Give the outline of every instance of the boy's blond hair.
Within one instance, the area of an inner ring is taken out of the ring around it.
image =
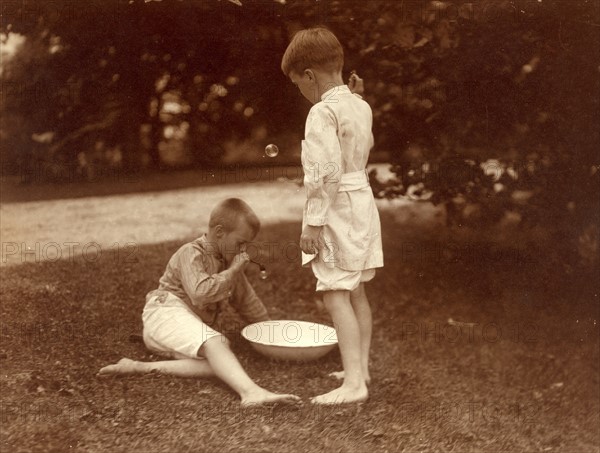
[[[292,72],[301,75],[305,70],[310,68],[323,70],[329,72],[341,72],[344,61],[344,55],[342,46],[336,36],[329,30],[323,27],[316,27],[297,32],[293,37],[284,54],[281,66],[282,70],[287,77]]]
[[[256,235],[260,229],[260,221],[254,212],[248,204],[242,200],[237,198],[229,198],[219,203],[211,212],[209,222],[209,228],[213,228],[220,224],[224,228],[226,232],[230,232],[234,230],[239,226],[239,222],[242,217]]]

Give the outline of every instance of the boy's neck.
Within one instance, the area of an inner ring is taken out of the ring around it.
[[[345,85],[341,73],[328,73],[319,71],[315,71],[315,75],[317,79],[317,83],[319,92],[319,100],[328,91],[338,86]]]

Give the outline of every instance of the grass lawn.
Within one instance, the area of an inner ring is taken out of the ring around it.
[[[341,368],[338,350],[314,363],[299,364],[271,362],[254,352],[239,336],[239,324],[233,313],[225,313],[223,322],[242,364],[258,383],[274,391],[296,393],[306,401],[299,407],[240,409],[237,396],[218,381],[179,379],[155,375],[125,378],[96,378],[98,369],[125,356],[142,360],[157,360],[141,344],[129,341],[130,333],[141,333],[141,312],[147,290],[154,289],[168,259],[181,243],[168,242],[140,247],[133,258],[106,254],[93,263],[80,258],[44,263],[29,263],[1,268],[1,451],[160,452],[164,451],[339,452],[598,452],[600,444],[598,286],[596,280],[582,271],[565,274],[546,259],[544,247],[529,249],[518,240],[489,248],[466,233],[412,227],[389,214],[382,215],[386,266],[367,289],[374,314],[370,399],[362,405],[323,408],[310,406],[308,398],[338,385],[326,374]],[[271,276],[261,281],[253,267],[246,271],[274,318],[329,322],[318,301],[311,272],[301,268],[292,247],[285,256],[284,246],[296,240],[301,226],[297,222],[266,226],[256,240],[279,244],[271,256],[263,255]]]

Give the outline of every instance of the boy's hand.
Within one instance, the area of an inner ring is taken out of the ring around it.
[[[303,230],[301,235],[300,242],[300,247],[303,252],[307,254],[316,254],[323,246],[321,238],[321,234],[322,226],[316,226],[306,225]]]
[[[250,259],[249,255],[245,252],[241,252],[234,257],[231,263],[229,268],[235,271],[239,271],[244,269],[249,261],[250,261]]]
[[[351,92],[355,93],[360,95],[364,93],[364,81],[357,75],[355,71],[352,71],[352,73],[349,80],[348,86]]]

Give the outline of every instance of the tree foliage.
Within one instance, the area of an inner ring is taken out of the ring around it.
[[[285,82],[278,69],[281,50],[287,39],[283,23],[274,29],[270,23],[271,13],[265,14],[260,4],[242,9],[232,3],[220,3],[215,0],[181,2],[176,0],[146,3],[140,1],[74,2],[64,0],[52,3],[52,9],[42,6],[29,10],[21,5],[4,16],[4,32],[23,34],[27,38],[20,50],[3,68],[3,113],[16,117],[10,124],[22,125],[4,132],[12,138],[8,160],[31,161],[30,148],[39,147],[32,140],[32,135],[51,131],[54,137],[44,150],[46,159],[73,162],[81,152],[99,141],[107,148],[118,146],[122,148],[123,164],[130,170],[143,165],[140,153],[140,127],[145,124],[151,126],[149,157],[155,167],[161,164],[158,146],[171,115],[163,110],[166,93],[170,94],[183,110],[181,115],[189,126],[188,139],[193,143],[194,157],[197,163],[217,162],[221,155],[220,143],[233,135],[247,136],[254,127],[266,123],[275,131],[282,126],[273,117],[294,116],[294,111],[279,93]],[[16,128],[23,131],[15,140]],[[273,85],[273,73],[279,76]]]
[[[164,108],[170,97],[179,103],[178,121],[188,125],[186,136],[196,164],[216,163],[223,155],[221,144],[232,137],[243,139],[262,126],[271,135],[301,130],[306,109],[279,69],[280,57],[295,30],[325,24],[338,35],[346,51],[345,79],[353,68],[366,80],[366,98],[373,108],[377,150],[388,152],[397,180],[376,189],[384,197],[405,196],[417,186],[430,202],[446,204],[450,223],[464,223],[459,202],[480,205],[478,221],[496,221],[508,210],[519,211],[525,222],[571,222],[580,231],[598,222],[599,109],[600,25],[599,2],[592,0],[481,0],[477,1],[379,0],[244,0],[241,7],[230,1],[190,0],[77,2],[62,0],[51,2],[14,2],[3,10],[2,31],[27,37],[20,50],[2,67],[3,159],[28,163],[39,153],[46,159],[77,163],[82,151],[102,142],[105,148],[120,146],[124,168],[135,169],[144,165],[144,155],[140,153],[140,129],[146,124],[149,163],[161,167],[159,148],[166,126],[175,116]],[[43,145],[31,138],[49,131],[53,134]],[[526,190],[529,201],[519,203],[514,196]]]

